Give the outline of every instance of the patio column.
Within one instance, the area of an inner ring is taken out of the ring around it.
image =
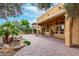
[[[50,36],[52,36],[52,32],[51,29],[52,31],[51,27],[52,27],[50,24],[49,28],[49,32]]]
[[[45,33],[47,30],[47,26],[45,24]]]
[[[39,25],[37,23],[37,27],[36,36],[40,33],[38,33],[39,29]]]
[[[60,34],[60,23],[58,26],[58,34]]]
[[[71,24],[71,18],[67,18],[67,14],[65,20],[65,30],[64,35],[65,33],[65,45],[70,47],[72,44],[72,37]]]
[[[32,34],[34,34],[34,28],[32,28]]]
[[[41,26],[41,34],[44,35],[44,26]]]

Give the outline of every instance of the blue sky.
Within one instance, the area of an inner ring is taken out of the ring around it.
[[[25,4],[22,6],[23,10],[22,9],[23,13],[23,14],[18,17],[18,15],[16,18],[12,17],[8,17],[9,20],[11,21],[18,20],[19,21],[23,19],[27,19],[30,23],[31,24],[35,22],[36,22],[36,20],[44,11],[39,10],[36,6],[34,6],[29,3],[27,4]],[[4,23],[5,22],[4,19],[0,18],[0,24]]]
[[[15,18],[10,16],[9,18],[8,16],[8,20],[12,21],[16,20],[19,21],[23,19],[27,19],[30,23],[31,24],[35,22],[36,22],[38,17],[46,11],[39,10],[35,5],[34,5],[30,3],[25,3],[27,4],[23,4],[22,7],[22,12],[23,14],[19,16],[15,17]],[[6,21],[2,18],[0,18],[0,24],[4,23]],[[53,6],[57,5],[59,3],[54,3]],[[51,6],[52,8],[52,5]]]

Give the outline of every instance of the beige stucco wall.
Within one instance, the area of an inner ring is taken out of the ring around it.
[[[63,4],[58,4],[58,5],[53,8],[52,8],[42,15],[37,19],[38,24],[39,23],[43,21],[48,19],[50,16],[60,12],[61,10],[62,12]],[[61,9],[58,8],[61,7]]]
[[[70,46],[70,34],[71,36],[70,29],[70,19],[65,19],[65,33],[64,31],[65,39],[65,44],[66,46]]]
[[[79,45],[79,19],[75,19],[74,18],[73,23],[72,36],[72,43],[75,44]]]

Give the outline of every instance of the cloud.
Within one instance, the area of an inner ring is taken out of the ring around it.
[[[42,14],[44,12],[40,10],[35,6],[28,6],[23,9],[31,11],[33,14]]]
[[[26,16],[24,17],[28,19],[30,23],[36,22],[38,16],[39,17],[44,11],[39,10],[36,6],[31,6],[33,5],[29,6],[25,6],[22,8],[24,8],[23,12],[24,12],[22,16]]]
[[[39,17],[44,11],[39,10],[36,6],[34,6],[29,3],[28,5],[26,4],[21,8],[23,8],[25,9],[21,11],[23,11],[23,14],[18,17],[18,16],[14,18],[15,17],[9,17],[8,19],[11,21],[15,20],[19,21],[23,19],[27,19],[31,24],[35,22],[36,22],[38,16]],[[0,23],[3,23],[5,21],[0,21]],[[2,20],[4,20],[3,18]],[[0,18],[0,20],[1,20],[1,19]]]
[[[36,19],[32,19],[34,20],[29,20],[30,24],[37,22],[36,21]]]

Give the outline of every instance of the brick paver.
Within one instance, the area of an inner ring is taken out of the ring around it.
[[[52,37],[40,36],[41,35],[38,36],[31,34],[27,35],[23,35],[23,37],[30,40],[31,41],[31,45],[29,46],[27,46],[23,48],[14,55],[17,56],[79,56],[79,48],[72,48],[65,46],[64,41],[64,40],[53,38]]]

